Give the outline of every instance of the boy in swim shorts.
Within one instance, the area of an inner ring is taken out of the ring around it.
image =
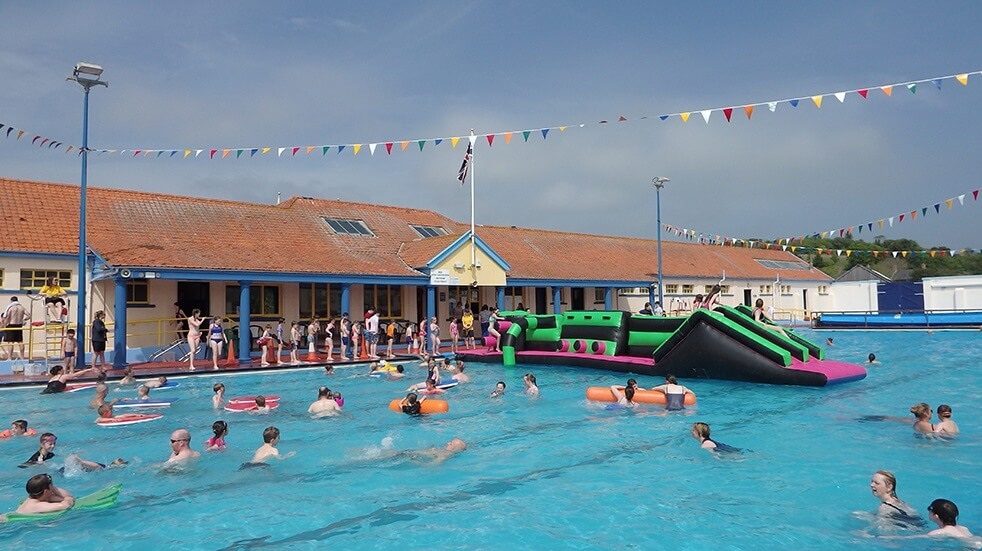
[[[268,459],[272,458],[281,459],[285,459],[294,455],[293,451],[281,456],[276,447],[280,440],[280,430],[274,426],[270,426],[265,429],[263,433],[264,444],[257,449],[250,463],[251,465],[265,464]]]
[[[69,373],[74,373],[75,369],[75,357],[77,346],[76,331],[73,329],[68,329],[65,336],[62,341],[62,349],[64,358],[65,370]]]

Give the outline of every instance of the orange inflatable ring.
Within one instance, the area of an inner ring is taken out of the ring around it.
[[[431,399],[426,399],[421,402],[421,406],[420,413],[424,414],[445,413],[449,411],[449,405],[445,400]],[[401,403],[403,399],[395,399],[390,402],[389,409],[396,412],[402,412]]]
[[[638,389],[634,396],[634,402],[638,403],[666,405],[666,397],[663,392],[650,390]],[[617,400],[614,396],[609,387],[589,387],[586,392],[587,400],[601,402],[616,402]],[[691,406],[696,404],[696,398],[694,394],[685,393],[684,401],[684,405]]]
[[[12,437],[13,435],[10,429],[0,432],[0,439],[4,439]],[[26,432],[22,436],[34,436],[38,434],[33,428],[28,428]]]

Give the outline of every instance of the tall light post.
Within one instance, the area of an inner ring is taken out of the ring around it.
[[[663,267],[662,258],[661,235],[662,226],[660,212],[660,191],[670,179],[666,177],[655,177],[651,180],[656,190],[656,211],[657,233],[657,265],[658,303],[664,309],[665,307],[663,289]]]
[[[84,62],[80,62],[75,65],[73,74],[65,80],[75,81],[84,88],[83,117],[83,126],[81,150],[81,174],[80,197],[79,230],[78,271],[77,275],[78,289],[76,301],[77,317],[76,331],[77,345],[82,366],[84,367],[86,312],[87,260],[86,228],[87,188],[87,156],[89,151],[87,146],[89,93],[91,88],[95,86],[100,86],[108,87],[108,83],[99,79],[104,69],[100,66]]]

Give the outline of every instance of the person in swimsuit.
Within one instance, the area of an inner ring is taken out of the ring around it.
[[[54,458],[55,457],[54,450],[56,446],[57,438],[53,433],[45,432],[40,437],[40,448],[27,460],[20,465],[21,469],[31,466],[39,465]]]
[[[171,453],[165,463],[178,463],[193,459],[200,457],[200,453],[190,448],[190,443],[191,437],[189,432],[185,429],[178,429],[172,433],[170,438],[171,448]]]
[[[525,392],[528,396],[533,397],[539,397],[539,386],[538,388],[535,375],[531,373],[528,373],[524,375],[523,379],[525,387]]]
[[[931,422],[932,411],[929,405],[925,403],[919,403],[911,407],[910,411],[917,419],[913,425],[914,431],[919,434],[933,434],[935,430]]]
[[[27,420],[20,419],[12,422],[10,429],[0,432],[0,439],[22,436],[34,436],[38,433],[33,429],[29,428]]]
[[[625,407],[637,407],[638,404],[634,402],[634,397],[636,390],[636,386],[634,387],[630,386],[622,387],[618,385],[612,385],[610,388],[612,393],[615,398],[618,405]]]
[[[659,391],[665,394],[666,400],[665,410],[675,411],[685,409],[684,402],[686,393],[694,396],[694,392],[682,385],[679,385],[674,375],[668,374],[663,385],[656,386],[650,390]]]
[[[225,385],[222,383],[214,383],[213,388],[214,396],[212,397],[213,405],[213,409],[219,409],[224,406]]]
[[[913,507],[898,498],[896,492],[896,478],[890,471],[880,470],[875,472],[871,478],[870,487],[872,494],[881,501],[876,515],[880,518],[904,526],[922,527],[925,523]]]
[[[437,465],[445,461],[459,452],[466,450],[467,446],[465,442],[459,438],[453,438],[443,447],[434,447],[417,450],[409,450],[399,453],[398,456],[405,457],[415,462],[431,466]]]
[[[118,384],[123,385],[133,384],[136,382],[133,371],[132,367],[128,366],[124,370],[124,377],[119,380]]]
[[[213,370],[219,370],[218,359],[222,354],[226,340],[221,317],[214,317],[209,328],[209,338],[213,361]]]
[[[721,291],[721,285],[717,284],[712,287],[710,292],[706,295],[705,299],[701,302],[701,307],[710,311],[718,305],[719,294]]]
[[[68,329],[65,336],[62,340],[62,344],[61,346],[65,364],[66,371],[72,374],[75,370],[75,358],[77,350],[77,346],[76,331],[73,329]]]
[[[29,496],[15,511],[20,514],[36,514],[57,512],[67,510],[74,506],[74,498],[71,493],[54,485],[51,476],[45,472],[31,477],[26,484],[26,490]]]
[[[327,350],[327,362],[334,362],[333,355],[334,344],[333,335],[335,327],[335,323],[333,319],[329,319],[324,329],[325,333],[325,341],[324,345]]]
[[[82,377],[90,374],[98,369],[94,367],[85,369],[71,373],[65,373],[63,366],[57,365],[50,369],[50,378],[45,389],[41,391],[41,394],[51,394],[64,392],[67,388],[67,381]]]
[[[308,412],[315,417],[336,416],[342,412],[341,407],[334,398],[334,393],[327,387],[323,386],[318,389],[318,399],[309,405]]]
[[[496,383],[495,389],[491,392],[490,397],[493,398],[500,397],[504,395],[506,387],[506,382],[500,381]]]
[[[280,317],[276,328],[277,350],[276,355],[277,365],[282,365],[282,353],[285,343],[287,342],[285,336],[285,329],[284,327],[285,319]]]
[[[291,344],[290,359],[292,365],[299,365],[300,363],[298,353],[302,336],[298,321],[291,322],[290,340]]]
[[[876,356],[873,352],[868,355],[868,364],[879,364],[880,362],[876,360]]]
[[[209,438],[206,443],[205,451],[217,451],[224,450],[226,446],[225,438],[228,434],[229,430],[226,422],[222,420],[214,421],[212,428],[215,436]]]
[[[948,499],[936,499],[928,506],[929,519],[940,527],[928,533],[928,536],[945,536],[959,538],[969,538],[973,536],[972,534],[966,527],[957,525],[956,521],[959,511],[956,505]]]
[[[261,345],[261,367],[267,367],[271,364],[268,361],[268,352],[273,349],[273,345],[272,328],[270,324],[267,323],[262,334],[258,341]]]
[[[281,456],[276,446],[280,440],[280,430],[274,426],[270,426],[265,429],[263,433],[264,444],[257,449],[252,459],[248,465],[253,466],[266,463],[269,458],[282,459],[286,459],[293,456],[295,452],[290,452]]]
[[[711,430],[709,424],[698,422],[692,426],[691,433],[693,437],[700,441],[702,448],[714,452],[720,452],[729,453],[742,451],[740,449],[716,441],[711,438]]]
[[[502,346],[499,322],[499,310],[496,306],[490,309],[490,315],[488,319],[488,335],[495,338],[496,352],[502,352],[501,347]]]
[[[410,392],[399,404],[402,412],[408,415],[416,416],[421,414],[421,406],[426,397],[419,398],[415,393]]]
[[[778,332],[787,337],[787,334],[783,328],[774,324],[769,320],[767,318],[764,313],[764,302],[762,298],[758,298],[755,302],[755,306],[752,312],[752,318],[757,322],[763,325],[768,329]]]
[[[951,419],[952,415],[952,411],[951,406],[944,404],[938,405],[937,414],[939,422],[934,425],[934,431],[939,434],[951,436],[957,435],[959,431],[957,424]]]
[[[200,308],[192,310],[192,314],[187,320],[188,328],[187,339],[190,351],[189,356],[189,371],[195,371],[194,360],[200,345],[201,333],[200,327],[204,320],[201,316]]]

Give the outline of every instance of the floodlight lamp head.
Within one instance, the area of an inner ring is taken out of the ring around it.
[[[103,68],[101,66],[84,62],[80,62],[76,64],[74,71],[74,76],[78,77],[81,75],[90,75],[92,78],[84,77],[90,80],[97,80],[103,72]]]
[[[652,182],[655,187],[659,189],[665,186],[663,185],[671,180],[670,179],[666,177],[656,177],[652,179]]]

